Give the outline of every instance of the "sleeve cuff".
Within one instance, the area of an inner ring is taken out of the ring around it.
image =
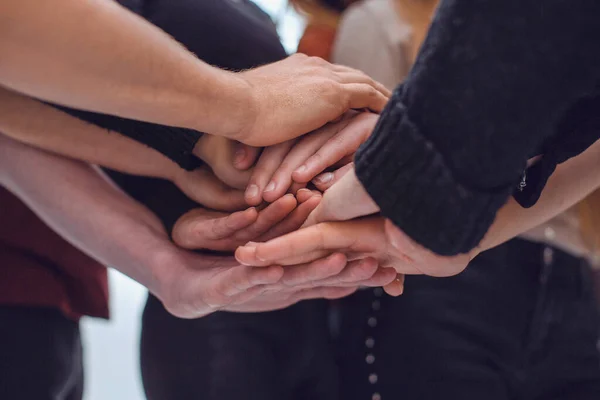
[[[369,140],[358,150],[356,157],[356,172],[359,179],[381,210],[382,215],[388,218],[414,240],[437,254],[449,256],[468,252],[477,246],[491,225],[497,212],[504,204],[513,190],[512,186],[499,188],[493,191],[481,191],[466,187],[457,180],[432,142],[426,139],[409,117],[397,91],[388,105]]]

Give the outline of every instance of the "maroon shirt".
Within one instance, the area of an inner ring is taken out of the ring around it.
[[[109,318],[108,302],[108,284],[106,268],[69,244],[47,226],[25,205],[5,189],[0,188],[0,305],[9,305],[57,308],[70,318],[76,320],[83,316]]]

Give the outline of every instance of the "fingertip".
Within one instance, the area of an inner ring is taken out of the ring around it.
[[[257,159],[260,151],[260,149],[255,147],[250,146],[237,142],[235,152],[233,158],[233,163],[235,168],[242,171],[246,170],[253,166]]]
[[[333,172],[328,172],[321,174],[314,178],[312,181],[317,187],[328,187],[328,186],[333,180],[335,176]]]
[[[332,270],[333,273],[330,276],[341,272],[346,266],[348,262],[347,259],[346,255],[342,253],[334,253],[328,257],[326,261]]]
[[[308,177],[308,171],[309,173],[308,166],[305,163],[294,171],[292,173],[292,179],[296,182],[301,183],[305,183],[309,181],[310,181],[310,177]]]
[[[306,188],[306,183],[301,183],[293,182],[291,186],[290,187],[289,192],[293,194],[297,194],[299,190]]]
[[[312,197],[313,197],[313,193],[312,191],[308,189],[302,188],[297,191],[296,196],[297,201],[302,204],[303,203]]]
[[[295,196],[292,194],[286,194],[280,198],[279,199],[274,201],[273,204],[280,204],[281,207],[288,209],[290,209],[290,211],[296,207],[298,203]]]
[[[248,209],[232,213],[228,218],[227,225],[231,228],[236,229],[240,229],[253,222],[256,218],[257,214],[254,208],[248,208]]]
[[[285,191],[290,186],[272,181],[266,188],[262,195],[264,200],[271,203],[275,202],[279,199],[284,198],[289,195],[295,198],[293,194],[285,193]],[[274,186],[270,190],[266,190],[272,185]]]
[[[383,287],[384,291],[389,295],[395,297],[397,297],[403,294],[404,290],[404,282],[403,278],[401,279],[398,278]]]
[[[251,216],[256,217],[258,216],[258,212],[256,208],[254,207],[249,207],[249,208],[243,211],[243,213],[244,213]]]
[[[253,183],[247,186],[245,193],[244,191],[244,198],[247,204],[251,206],[258,206],[262,202],[262,198],[260,192],[260,188],[255,184]]]
[[[260,245],[258,244],[254,247],[253,248],[254,252],[253,254],[255,258],[258,262],[263,264],[268,263],[274,261],[270,259],[269,254],[268,246],[265,246],[264,243]],[[267,248],[267,250],[264,249]]]
[[[256,256],[256,248],[251,246],[245,245],[247,246],[241,246],[237,248],[234,254],[236,260],[241,264],[247,266],[252,266],[258,264]]]

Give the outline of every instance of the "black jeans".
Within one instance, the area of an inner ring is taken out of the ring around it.
[[[67,318],[57,310],[46,308],[0,306],[0,400],[82,400],[84,378],[83,374],[82,353],[79,324]]]
[[[180,320],[170,316],[156,299],[150,298],[144,311],[142,342],[142,367],[145,386],[150,400],[189,399],[253,400],[258,399],[330,400],[425,399],[507,400],[600,399],[600,356],[596,346],[598,339],[598,319],[586,263],[562,252],[521,240],[515,240],[479,256],[463,274],[452,278],[408,277],[404,296],[389,298],[379,290],[364,290],[333,304],[322,301],[304,302],[283,311],[258,314],[217,313],[199,320]]]
[[[600,399],[600,354],[597,347],[599,336],[599,321],[587,264],[560,251],[541,245],[517,239],[481,255],[459,276],[446,279],[417,276],[407,278],[405,294],[399,298],[382,296],[380,290],[363,292],[337,303],[341,321],[341,333],[336,340],[342,399],[426,399],[507,400],[511,399],[544,400],[560,399],[569,400]]]
[[[151,296],[147,302],[142,321],[141,364],[144,387],[148,400],[309,400],[331,400],[337,397],[337,374],[327,323],[327,304],[325,300],[303,302],[283,310],[263,313],[245,314],[219,312],[197,320],[183,320],[171,316],[157,299]]]

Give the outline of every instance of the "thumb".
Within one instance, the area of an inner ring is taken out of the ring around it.
[[[248,169],[254,165],[258,158],[261,152],[261,148],[251,146],[238,142],[237,141],[233,147],[234,154],[232,158],[234,167],[239,170],[244,171]]]
[[[176,178],[175,183],[181,191],[191,199],[208,208],[221,211],[236,211],[246,209],[246,204],[243,191],[237,190],[226,185],[216,177],[212,171],[206,167],[202,167],[193,171],[184,171]]]
[[[370,197],[356,176],[354,169],[350,169],[343,177],[326,191],[320,204],[308,217],[305,226],[327,221],[342,221],[373,214],[379,211],[379,207]]]

